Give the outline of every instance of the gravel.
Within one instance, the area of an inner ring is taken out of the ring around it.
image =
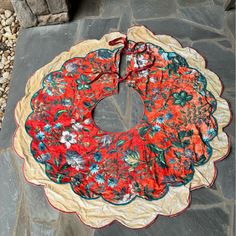
[[[18,34],[20,26],[18,21],[14,12],[8,10],[0,9],[0,129],[1,129],[4,116],[5,108],[6,107],[9,88],[9,86],[11,79],[11,75],[14,61],[16,41]]]

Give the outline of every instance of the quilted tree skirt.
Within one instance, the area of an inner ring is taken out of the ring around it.
[[[197,188],[212,185],[216,176],[215,162],[224,158],[229,152],[229,139],[222,129],[229,124],[231,116],[228,104],[221,96],[222,83],[216,74],[207,69],[204,58],[191,48],[183,48],[178,41],[168,35],[155,35],[143,26],[136,26],[129,29],[127,35],[116,32],[108,34],[98,40],[88,40],[82,42],[56,57],[53,61],[40,69],[30,78],[26,86],[25,95],[16,107],[15,115],[18,126],[14,138],[14,147],[19,156],[24,159],[24,173],[27,180],[32,183],[44,186],[46,195],[51,205],[61,211],[77,214],[84,223],[95,228],[102,227],[116,220],[130,228],[141,228],[151,223],[158,215],[173,216],[186,209],[190,203],[190,191]],[[100,129],[94,121],[92,113],[98,102],[104,98],[118,93],[118,84],[122,81],[137,92],[143,102],[144,112],[142,119],[131,129],[123,132],[110,132]],[[126,71],[124,76],[119,75],[121,55],[126,55]]]

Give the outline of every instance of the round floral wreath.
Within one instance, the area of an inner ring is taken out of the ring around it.
[[[74,192],[85,199],[94,199],[100,197],[113,204],[127,204],[137,196],[149,200],[156,200],[162,198],[168,191],[169,186],[183,186],[192,180],[195,166],[202,165],[208,161],[212,154],[212,149],[209,143],[217,134],[217,123],[213,115],[217,104],[215,98],[206,88],[207,83],[205,77],[196,69],[190,67],[184,58],[174,52],[166,52],[159,46],[149,43],[127,41],[125,49],[127,56],[127,72],[124,81],[138,92],[144,103],[144,114],[142,120],[133,128],[125,132],[113,133],[102,130],[97,127],[92,116],[92,112],[97,103],[105,97],[110,96],[118,92],[120,55],[124,52],[124,47],[119,47],[114,50],[100,49],[89,53],[84,57],[75,57],[65,62],[60,70],[49,73],[43,80],[41,89],[35,93],[31,100],[32,113],[28,117],[25,123],[25,129],[32,139],[31,146],[31,153],[38,162],[45,164],[45,170],[48,177],[53,181],[59,184],[69,183]]]

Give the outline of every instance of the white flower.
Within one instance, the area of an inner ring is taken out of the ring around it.
[[[88,119],[84,120],[84,123],[87,125],[91,123],[91,121],[88,117]]]
[[[104,135],[101,140],[102,144],[102,147],[107,146],[109,146],[111,144],[112,140],[110,136],[108,135]]]
[[[72,128],[77,131],[81,131],[83,129],[83,125],[81,123],[77,122],[73,119],[71,120]]]
[[[75,144],[77,142],[75,138],[76,136],[76,134],[72,134],[68,131],[63,131],[62,134],[62,138],[61,136],[60,142],[65,144],[67,149],[71,147],[71,144]]]
[[[139,76],[146,77],[150,74],[149,73],[148,69],[144,70],[143,70],[139,72]]]
[[[139,63],[138,63],[140,67],[146,66],[148,61],[147,58],[146,60],[142,54],[140,57],[139,55]]]
[[[152,83],[156,83],[158,81],[154,78],[152,77],[148,80]]]

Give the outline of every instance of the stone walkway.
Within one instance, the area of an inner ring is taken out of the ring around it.
[[[235,10],[224,12],[223,7],[223,0],[164,0],[92,0],[84,1],[73,22],[67,24],[27,29],[21,30],[17,43],[15,62],[6,113],[0,136],[0,190],[0,236],[16,235],[21,236],[47,236],[51,235],[60,236],[108,236],[112,235],[117,236],[147,235],[154,236],[206,236],[234,236],[235,178],[235,122],[225,129],[232,141],[232,146],[230,154],[224,161],[217,163],[218,175],[216,182],[211,189],[205,188],[192,192],[192,204],[186,212],[174,218],[160,217],[146,229],[132,230],[116,223],[102,229],[92,229],[81,223],[75,215],[61,213],[51,207],[46,201],[42,187],[36,186],[26,183],[22,173],[22,160],[15,155],[11,147],[13,134],[16,127],[13,114],[16,103],[24,94],[24,90],[27,79],[38,69],[50,61],[61,52],[67,50],[73,45],[84,39],[99,38],[106,33],[118,30],[125,33],[130,25],[143,24],[157,34],[168,34],[174,36],[185,46],[190,46],[198,50],[208,61],[208,68],[219,75],[225,87],[223,97],[230,101],[234,114],[235,110],[235,75],[234,30]],[[103,109],[94,113],[99,125],[107,124],[106,129],[121,130],[127,129],[139,119],[140,110],[135,111],[133,107],[135,95],[128,91],[126,96],[121,95],[113,98],[100,105]],[[111,114],[110,119],[102,118],[105,109]],[[126,120],[128,113],[132,119]],[[114,105],[121,104],[113,110]]]

